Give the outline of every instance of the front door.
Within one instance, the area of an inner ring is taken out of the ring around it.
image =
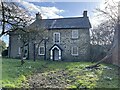
[[[53,51],[53,60],[59,60],[59,51],[56,47]]]

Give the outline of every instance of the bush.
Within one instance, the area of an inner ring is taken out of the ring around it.
[[[20,82],[25,81],[26,81],[26,77],[23,75],[19,76],[19,77],[18,81],[22,81]]]
[[[107,52],[106,53],[107,49],[108,48],[104,48],[104,46],[98,45],[91,45],[91,58],[93,62],[95,61],[99,61],[100,60],[104,57],[106,56]]]
[[[8,50],[4,50],[3,52],[2,50],[2,57],[4,57],[8,56]]]

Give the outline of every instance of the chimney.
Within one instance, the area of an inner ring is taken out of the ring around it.
[[[38,20],[42,19],[42,17],[40,13],[38,13],[40,12],[36,13],[36,20]]]
[[[83,13],[83,17],[87,17],[87,11],[84,11]]]

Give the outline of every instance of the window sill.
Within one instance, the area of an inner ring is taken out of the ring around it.
[[[46,54],[37,54],[40,56],[44,56]]]
[[[71,40],[76,40],[80,38],[78,38],[71,38]]]
[[[54,44],[60,44],[60,42],[54,42]]]
[[[72,54],[72,56],[78,56],[78,54]]]

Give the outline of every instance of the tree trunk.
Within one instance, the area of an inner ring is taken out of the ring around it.
[[[114,43],[116,44],[116,45],[112,52],[112,63],[116,65],[119,65],[118,60],[118,53],[119,55],[118,50],[119,50],[118,43],[119,38],[118,35],[120,31],[119,32],[120,26],[118,23],[115,33]]]
[[[86,68],[93,68],[98,67],[99,64],[106,60],[113,55],[111,54],[106,55],[103,59],[102,59],[95,64],[91,66],[87,66]]]
[[[119,54],[118,49],[120,49],[119,45],[118,45],[118,42],[120,42],[120,37],[117,36],[120,34],[120,30],[119,29],[120,29],[120,24],[118,22],[117,27],[115,29],[114,41],[112,46],[111,49],[108,51],[107,55],[102,59],[95,64],[91,66],[89,66],[85,68],[94,68],[97,67],[99,64],[107,60],[108,58],[110,62],[110,57],[112,57],[111,61],[112,60],[112,64],[114,64],[120,66],[120,63],[119,63],[120,62],[118,58],[118,56],[120,56],[120,55],[118,55]],[[119,51],[120,51],[120,50]]]
[[[33,55],[34,57],[34,61],[36,61],[36,45],[35,42],[33,46],[34,48],[33,54],[35,55]]]
[[[2,31],[0,35],[0,37],[4,34],[5,30],[5,14],[4,5],[2,1],[1,0],[2,10]]]
[[[21,64],[22,66],[25,62],[24,61],[23,55],[24,57],[24,45],[23,43],[21,54]]]

